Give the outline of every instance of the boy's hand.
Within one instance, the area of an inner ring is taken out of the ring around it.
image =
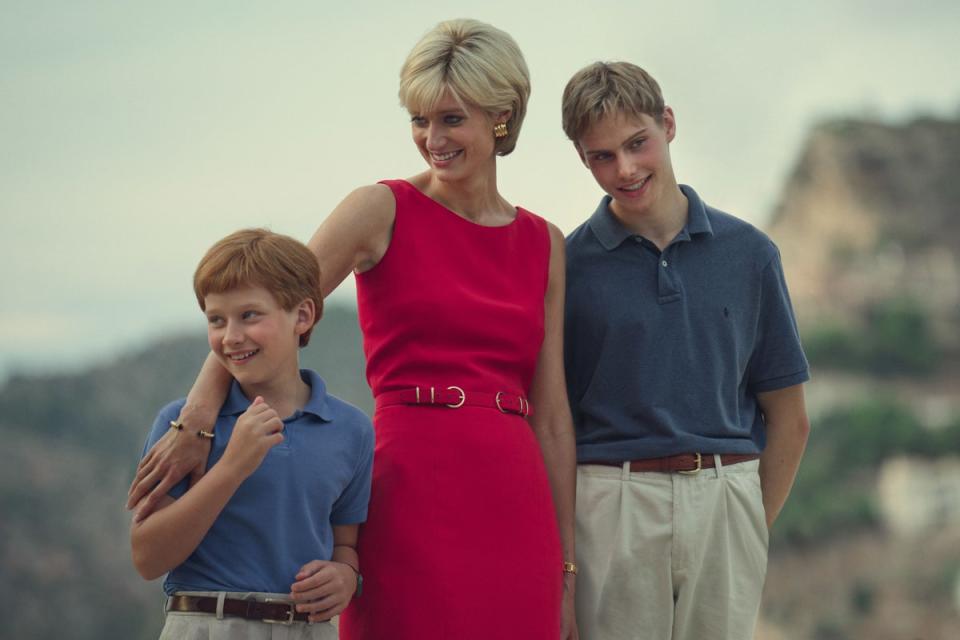
[[[189,474],[192,486],[204,475],[211,446],[210,440],[170,428],[151,449],[138,465],[137,472],[128,492],[127,509],[137,508],[134,521],[139,522],[156,509],[158,502],[167,495],[171,488]],[[187,405],[181,412],[179,419],[193,425],[214,425],[217,415],[207,416],[200,409]]]
[[[297,581],[291,586],[291,597],[296,604],[296,611],[308,613],[310,622],[319,622],[328,620],[341,613],[349,603],[357,587],[357,575],[349,565],[341,562],[314,560],[303,566],[296,576]]]
[[[220,463],[230,467],[244,479],[255,471],[271,448],[283,441],[283,423],[274,409],[270,406],[258,395],[247,410],[238,418]]]

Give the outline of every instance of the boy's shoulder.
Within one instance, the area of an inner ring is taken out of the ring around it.
[[[323,418],[336,423],[345,428],[359,431],[372,433],[373,429],[372,422],[366,413],[358,407],[349,402],[338,397],[328,391],[325,382],[317,372],[310,369],[303,369],[300,374],[310,385],[312,390],[308,406],[312,406]]]
[[[338,421],[342,421],[361,431],[368,431],[372,432],[373,428],[371,419],[363,410],[351,403],[327,392],[326,400],[332,412]]]
[[[566,237],[566,242],[568,246],[572,245],[576,245],[582,242],[586,236],[590,235],[589,224],[589,218],[578,226],[569,234]]]
[[[708,221],[712,239],[716,241],[720,250],[726,252],[734,251],[743,255],[752,256],[755,262],[761,266],[768,264],[778,253],[777,247],[768,235],[744,219],[703,202],[693,189],[683,184],[681,188],[690,201],[691,215],[696,215],[692,209],[700,207],[703,215]]]
[[[703,201],[692,187],[685,185],[679,186],[688,199],[690,210],[690,220],[687,224],[700,230],[709,230],[709,235],[718,241],[723,250],[735,250],[755,257],[758,262],[766,265],[778,252],[776,245],[765,233],[750,223],[732,214],[712,206]],[[603,197],[599,206],[589,217],[566,236],[567,254],[569,260],[588,259],[595,253],[602,255],[604,251],[599,238],[593,228],[591,222],[606,205],[607,197]]]
[[[604,249],[591,226],[591,221],[596,214],[595,211],[570,233],[565,237],[566,253],[568,264],[575,263],[585,259],[589,260],[593,253],[597,252],[601,253],[605,253]],[[600,205],[603,206],[603,200]]]

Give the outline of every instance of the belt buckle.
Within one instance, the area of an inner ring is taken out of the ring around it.
[[[459,408],[464,405],[466,397],[465,393],[463,389],[457,386],[450,386],[446,389],[456,391],[460,394],[460,398],[458,402],[454,403],[448,403],[446,406],[450,408]]]
[[[702,456],[700,452],[695,454],[696,467],[692,469],[686,470],[678,470],[677,473],[685,475],[697,475],[701,471],[702,467]]]
[[[506,395],[503,391],[498,391],[495,396],[495,404],[498,410],[503,413],[515,413],[523,417],[529,416],[529,402],[525,400],[521,395],[517,397],[520,406],[519,410],[515,411],[509,409],[505,409],[502,405],[500,400],[501,396]]]
[[[287,619],[280,619],[262,618],[262,622],[270,624],[281,624],[287,626],[294,624],[295,604],[286,600],[271,598],[265,598],[262,602],[269,604],[282,604],[288,606]]]

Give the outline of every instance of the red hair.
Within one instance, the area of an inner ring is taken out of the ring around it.
[[[200,308],[205,311],[205,299],[208,294],[225,292],[242,287],[260,286],[269,291],[284,310],[291,311],[306,299],[313,300],[316,308],[314,324],[321,318],[323,302],[320,286],[320,270],[315,256],[304,244],[288,236],[257,228],[237,231],[215,243],[202,258],[194,274],[193,286]],[[307,346],[312,327],[300,337],[300,347]]]

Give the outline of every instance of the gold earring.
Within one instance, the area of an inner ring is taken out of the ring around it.
[[[505,122],[501,122],[494,126],[493,131],[495,138],[504,138],[508,136],[509,132],[507,126]]]

